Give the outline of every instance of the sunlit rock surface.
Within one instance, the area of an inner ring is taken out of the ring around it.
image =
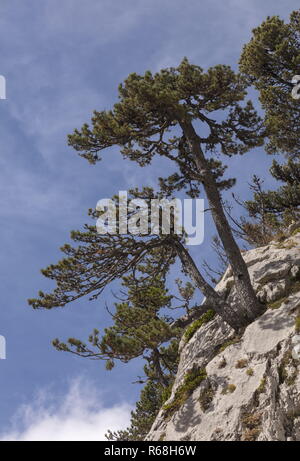
[[[178,373],[173,387],[171,396],[159,413],[147,438],[151,440],[248,441],[300,441],[300,335],[296,333],[300,328],[300,234],[294,225],[293,235],[281,243],[273,242],[267,246],[242,253],[249,268],[251,278],[258,296],[268,307],[264,314],[251,324],[240,337],[236,337],[233,330],[218,317],[201,327],[187,343],[183,336],[180,348],[180,361]],[[239,303],[233,288],[232,272],[228,269],[217,287],[218,291],[226,294],[228,302]],[[183,391],[186,377],[194,370],[206,371],[206,377],[185,395]],[[181,405],[173,405],[177,398]]]

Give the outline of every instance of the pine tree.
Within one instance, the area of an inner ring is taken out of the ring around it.
[[[244,220],[242,225],[250,243],[258,245],[262,245],[266,244],[275,237],[285,233],[285,231],[290,224],[299,220],[300,214],[300,162],[290,159],[286,163],[280,164],[274,160],[270,171],[271,175],[277,180],[283,183],[277,190],[263,190],[261,180],[255,176],[253,180],[253,184],[252,188],[254,192],[252,200],[245,201],[244,204],[249,216],[253,221]]]
[[[125,363],[139,357],[143,359],[145,364],[143,368],[144,376],[139,378],[137,382],[145,385],[140,394],[140,399],[131,415],[131,425],[125,430],[114,432],[108,430],[107,439],[119,441],[134,440],[143,440],[149,431],[154,420],[164,400],[168,398],[177,371],[179,358],[178,349],[179,341],[183,331],[182,327],[174,326],[174,311],[180,309],[190,313],[191,308],[190,304],[194,294],[194,288],[189,282],[184,283],[178,279],[178,285],[181,297],[182,305],[174,306],[172,302],[174,297],[168,293],[163,275],[152,277],[152,266],[160,258],[159,251],[154,251],[148,255],[146,263],[138,266],[137,270],[122,278],[121,302],[115,304],[115,310],[111,314],[113,325],[105,329],[101,338],[99,330],[95,329],[89,338],[89,346],[79,339],[70,338],[65,344],[57,339],[52,342],[57,350],[70,352],[81,357],[106,361],[106,369],[111,370],[118,361]]]
[[[165,400],[164,393],[165,391],[163,387],[159,386],[151,380],[149,380],[141,392],[140,399],[136,405],[136,409],[131,414],[131,424],[127,429],[114,432],[109,430],[106,436],[107,439],[113,441],[135,441],[144,440],[149,432],[157,414]]]
[[[215,154],[217,150],[227,156],[243,154],[253,147],[261,145],[263,133],[258,117],[250,101],[243,108],[239,103],[245,98],[245,83],[227,66],[218,66],[209,69],[205,74],[199,66],[189,64],[188,60],[184,59],[178,68],[165,69],[154,75],[147,71],[143,77],[132,73],[119,88],[119,101],[111,111],[95,112],[92,121],[92,128],[85,124],[81,131],[75,130],[74,134],[69,136],[69,144],[93,164],[100,159],[100,152],[113,145],[119,145],[123,156],[137,162],[141,167],[149,164],[155,155],[169,157],[179,170],[169,177],[161,179],[161,185],[167,184],[169,192],[185,188],[192,194],[198,193],[200,183],[204,187],[218,233],[232,268],[236,286],[241,301],[241,318],[253,319],[261,310],[255,296],[247,269],[224,212],[219,188],[204,152]],[[208,132],[208,137],[199,136],[192,121],[200,122],[202,133]],[[218,113],[219,122],[207,116],[210,112]],[[175,127],[181,130],[181,136],[176,136],[174,132]]]
[[[220,239],[232,268],[240,301],[239,312],[233,311],[205,280],[181,239],[176,235],[161,235],[145,239],[131,235],[98,235],[94,226],[86,226],[85,232],[73,232],[72,237],[79,245],[76,249],[67,244],[61,249],[68,256],[56,265],[51,265],[43,271],[44,275],[57,281],[57,287],[52,294],[40,293],[39,299],[30,300],[31,306],[49,308],[63,305],[86,294],[93,293],[92,298],[97,297],[106,285],[116,278],[121,277],[143,260],[148,252],[155,248],[164,248],[165,252],[161,268],[155,267],[154,271],[164,270],[165,264],[178,255],[184,268],[218,314],[234,328],[239,329],[254,320],[261,310],[250,281],[248,271],[223,210],[221,192],[233,184],[233,180],[221,180],[225,167],[213,157],[218,151],[227,157],[244,153],[263,142],[263,132],[260,120],[249,101],[244,107],[240,104],[246,93],[245,82],[227,66],[216,66],[205,73],[200,67],[191,65],[185,58],[179,67],[164,70],[154,75],[147,71],[143,77],[132,73],[119,89],[120,100],[111,111],[94,112],[91,128],[86,124],[69,137],[69,144],[91,163],[96,163],[100,158],[100,152],[114,145],[120,146],[121,155],[143,166],[148,165],[155,155],[170,159],[177,170],[169,177],[160,179],[160,196],[169,196],[175,191],[184,190],[191,196],[198,196],[201,186],[204,188]],[[196,131],[193,122],[200,124],[201,137]],[[144,190],[140,193],[132,191],[135,196],[144,195]],[[212,112],[217,121],[209,116]]]
[[[106,361],[106,369],[111,370],[117,360],[126,363],[135,358],[142,357],[146,362],[144,369],[146,380],[150,379],[163,387],[168,387],[176,368],[177,350],[177,344],[182,332],[182,328],[173,325],[174,321],[173,312],[175,308],[172,304],[172,296],[168,294],[163,274],[152,276],[152,265],[161,258],[158,252],[154,252],[148,255],[146,264],[137,266],[137,270],[122,278],[122,296],[126,298],[121,302],[115,304],[115,311],[111,314],[113,321],[113,325],[104,329],[104,333],[101,338],[99,330],[95,329],[89,338],[89,345],[78,339],[70,338],[67,343],[62,342],[57,339],[52,342],[58,351],[67,351],[82,357]],[[191,299],[190,295],[193,291],[189,285],[186,289],[186,301],[189,305]]]
[[[244,46],[240,61],[240,69],[248,81],[259,91],[261,104],[265,112],[265,124],[269,139],[267,147],[267,152],[272,154],[285,152],[289,156],[300,156],[300,135],[299,100],[293,98],[292,93],[295,89],[292,81],[296,75],[300,75],[300,10],[293,12],[290,17],[290,22],[286,23],[277,16],[269,17],[258,27],[254,29],[250,42]]]
[[[274,161],[270,171],[272,176],[284,184],[277,190],[264,191],[258,181],[254,182],[253,187],[254,195],[253,200],[247,201],[245,205],[250,217],[255,220],[244,221],[243,225],[250,242],[259,245],[264,244],[283,233],[289,224],[299,218],[299,173],[300,137],[299,100],[295,98],[294,77],[300,73],[300,10],[293,12],[290,16],[290,21],[286,23],[277,16],[269,17],[258,27],[254,29],[250,42],[244,46],[240,61],[240,69],[247,81],[259,91],[260,98],[265,114],[266,133],[269,139],[266,149],[269,154],[285,154],[289,160],[283,165]]]

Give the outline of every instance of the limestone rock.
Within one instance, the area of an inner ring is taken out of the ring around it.
[[[163,406],[147,436],[147,440],[252,441],[300,441],[300,337],[295,328],[295,320],[300,314],[300,285],[299,278],[300,256],[300,234],[296,234],[279,244],[275,242],[267,246],[245,252],[243,256],[249,268],[250,276],[257,293],[270,306],[262,315],[246,328],[242,336],[236,337],[234,331],[218,317],[200,327],[187,343],[183,336],[180,346],[180,362],[171,397],[166,404],[170,404],[184,385],[185,378],[191,370],[206,370],[206,377],[191,390],[175,411],[167,413]],[[221,293],[225,293],[229,302],[239,302],[234,290],[232,274],[229,268],[216,288]]]

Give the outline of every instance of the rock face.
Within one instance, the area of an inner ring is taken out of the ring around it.
[[[188,341],[184,335],[181,341],[179,368],[170,398],[161,409],[148,435],[147,440],[227,441],[300,441],[300,337],[298,333],[300,329],[300,233],[295,228],[292,236],[281,243],[273,242],[267,246],[245,252],[244,258],[249,268],[250,275],[258,296],[267,306],[265,313],[249,326],[240,337],[236,337],[234,331],[218,317],[201,326]],[[234,290],[231,272],[229,268],[216,288],[220,292],[225,293],[229,302],[238,303]]]

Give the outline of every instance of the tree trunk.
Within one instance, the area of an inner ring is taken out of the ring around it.
[[[246,264],[242,256],[239,248],[233,236],[232,231],[224,212],[221,201],[221,197],[215,180],[209,167],[206,159],[201,148],[200,139],[195,130],[191,121],[184,120],[180,120],[181,127],[188,141],[192,151],[198,172],[200,175],[212,213],[213,218],[220,238],[232,268],[237,293],[241,303],[239,314],[242,318],[247,318],[249,323],[253,321],[262,311],[261,306],[257,299],[251,283],[250,278]]]
[[[177,240],[175,244],[178,255],[182,263],[184,269],[194,281],[196,285],[204,295],[206,297],[205,304],[210,305],[205,310],[211,308],[227,323],[236,331],[238,331],[242,328],[246,327],[251,321],[249,318],[248,313],[241,309],[239,311],[235,311],[214,289],[203,277],[194,262],[187,249]]]
[[[153,350],[152,358],[153,360],[153,364],[156,372],[157,378],[160,384],[164,387],[168,387],[169,383],[164,374],[161,367],[160,362],[160,354],[158,349],[156,348],[154,349]]]

